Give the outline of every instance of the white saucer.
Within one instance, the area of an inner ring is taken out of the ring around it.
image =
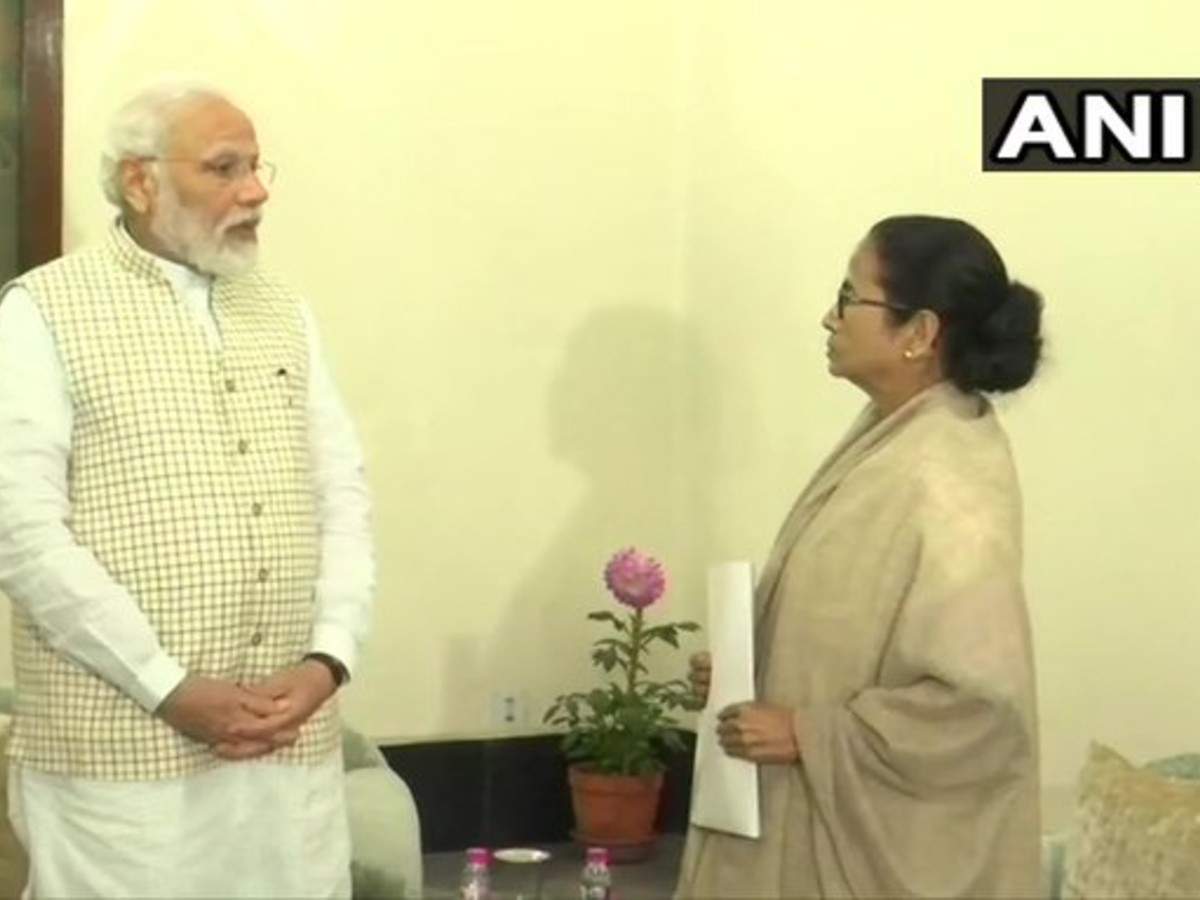
[[[507,848],[494,851],[493,858],[508,863],[542,863],[550,858],[550,853],[544,850],[533,848]]]

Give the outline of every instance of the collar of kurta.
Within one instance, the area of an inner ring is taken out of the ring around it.
[[[215,280],[213,276],[199,272],[187,266],[152,253],[137,243],[130,234],[123,220],[118,217],[109,228],[108,247],[123,267],[136,275],[156,281],[164,280],[179,291],[197,287],[210,288]]]

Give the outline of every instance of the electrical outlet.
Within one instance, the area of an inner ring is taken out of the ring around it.
[[[492,725],[497,728],[508,729],[518,728],[526,724],[526,705],[524,693],[520,691],[493,691],[491,699],[491,713]]]

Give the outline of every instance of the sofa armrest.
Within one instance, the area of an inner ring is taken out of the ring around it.
[[[352,852],[351,872],[354,899],[389,900],[396,898],[418,898],[422,897],[423,879],[419,821],[415,802],[406,784],[389,767],[369,766],[347,771],[345,780]]]
[[[1059,900],[1062,895],[1062,887],[1065,873],[1066,855],[1070,832],[1062,831],[1042,836],[1041,848],[1042,868],[1042,895],[1050,900]]]
[[[347,772],[370,766],[387,767],[386,759],[374,742],[369,739],[363,734],[348,725],[343,724],[342,733],[342,747],[344,766]]]

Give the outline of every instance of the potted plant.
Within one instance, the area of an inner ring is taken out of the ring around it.
[[[685,680],[650,681],[645,661],[650,649],[657,641],[678,649],[680,633],[698,631],[699,625],[690,621],[651,625],[644,614],[666,591],[666,573],[661,563],[631,547],[614,555],[604,568],[604,583],[625,612],[600,611],[587,614],[589,619],[609,625],[616,634],[595,640],[591,654],[592,663],[606,675],[606,684],[588,691],[559,695],[543,717],[546,723],[567,727],[561,746],[570,763],[568,770],[578,843],[609,846],[615,861],[630,861],[648,856],[657,837],[654,830],[667,752],[684,749],[672,712],[689,707],[692,695]]]

